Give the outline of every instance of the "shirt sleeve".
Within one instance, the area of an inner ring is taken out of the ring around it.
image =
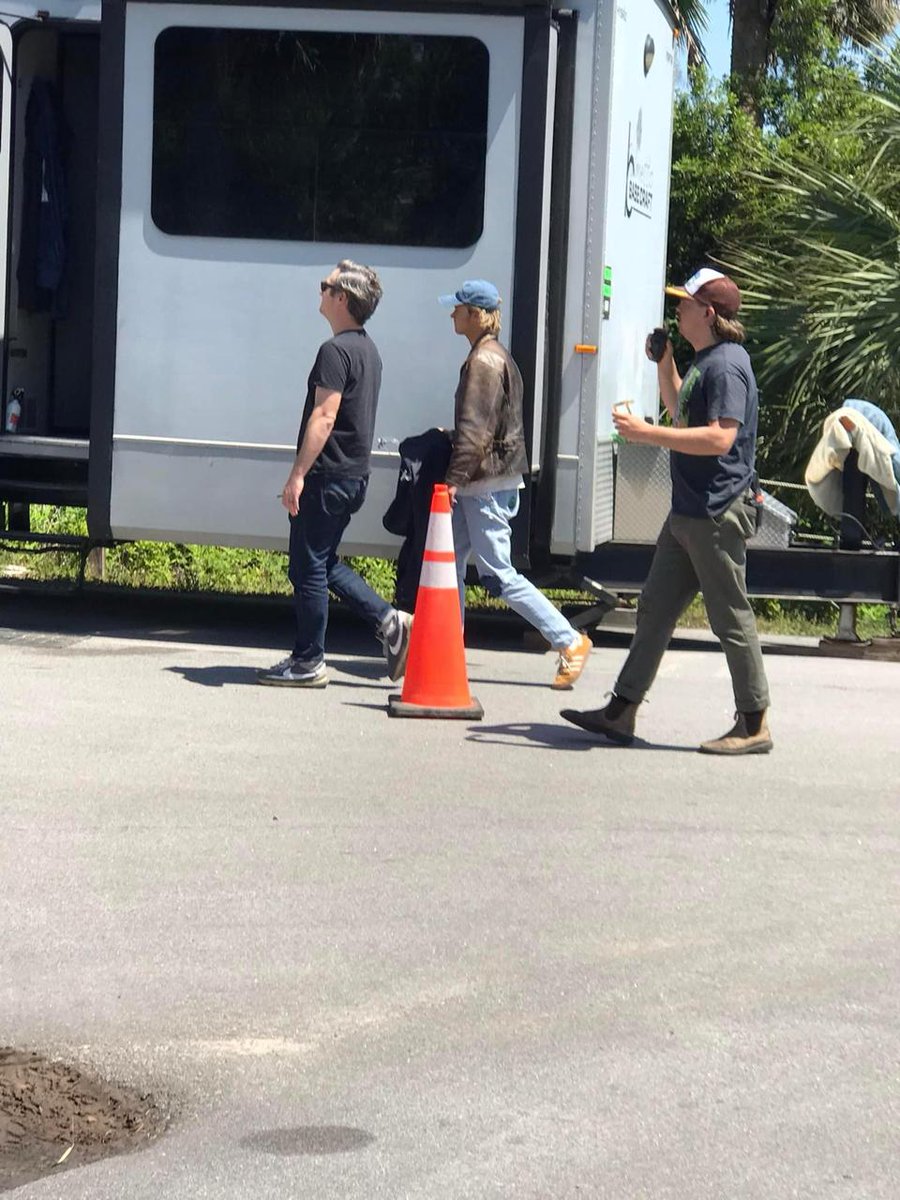
[[[746,419],[746,411],[749,389],[747,380],[738,367],[730,364],[724,368],[710,373],[705,381],[706,385],[707,414],[709,421],[731,419],[743,424]]]
[[[313,385],[343,395],[349,378],[350,362],[347,353],[332,342],[326,342],[320,348],[311,375]]]

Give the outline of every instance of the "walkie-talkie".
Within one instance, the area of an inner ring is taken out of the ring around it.
[[[649,336],[649,352],[650,356],[654,362],[660,362],[665,353],[669,338],[667,330],[661,327],[656,327]]]

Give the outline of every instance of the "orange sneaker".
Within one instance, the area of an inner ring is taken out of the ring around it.
[[[556,690],[570,690],[581,674],[592,647],[592,640],[586,635],[582,634],[573,646],[560,652],[558,660],[557,673],[551,687]]]

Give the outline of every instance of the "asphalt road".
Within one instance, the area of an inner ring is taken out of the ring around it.
[[[695,754],[696,744],[731,724],[729,685],[722,655],[697,648],[670,651],[630,749],[605,746],[558,720],[561,705],[599,705],[623,657],[622,645],[598,646],[571,697],[551,692],[552,659],[482,635],[469,653],[469,679],[486,712],[482,723],[391,721],[374,643],[347,626],[334,629],[333,682],[324,692],[258,688],[253,669],[277,659],[289,626],[283,608],[236,610],[214,625],[185,606],[41,600],[0,591],[0,870],[0,1041],[64,1056],[164,1097],[173,1114],[170,1132],[142,1153],[59,1174],[22,1188],[16,1196],[60,1200],[463,1200],[738,1200],[895,1200],[900,1190],[900,870],[900,665],[771,653],[773,755],[722,761]]]

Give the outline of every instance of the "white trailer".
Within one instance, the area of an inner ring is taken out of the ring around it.
[[[611,408],[625,398],[651,421],[659,415],[656,372],[643,354],[645,335],[662,317],[676,40],[672,9],[662,0],[585,0],[575,9],[555,9],[545,0],[288,0],[281,1],[47,0],[43,7],[7,0],[0,18],[0,261],[2,430],[15,392],[22,409],[17,433],[0,433],[0,510],[9,530],[32,502],[84,505],[93,541],[141,539],[284,548],[288,526],[278,496],[292,458],[309,367],[328,330],[318,313],[319,282],[343,256],[372,264],[382,277],[385,297],[369,328],[385,360],[369,497],[347,532],[345,551],[391,556],[398,547],[380,523],[396,485],[399,443],[405,436],[452,421],[452,396],[464,352],[436,298],[468,277],[488,277],[504,295],[504,334],[524,375],[533,484],[516,524],[516,550],[540,580],[566,574],[602,581],[614,592],[639,589],[667,502],[666,455],[612,443]],[[748,585],[760,594],[897,599],[897,556],[783,549],[752,552]]]
[[[3,330],[3,396],[25,391],[19,432],[0,435],[0,499],[86,504],[92,537],[284,547],[287,523],[277,498],[293,453],[308,369],[328,330],[317,313],[319,281],[342,256],[374,265],[386,295],[370,326],[385,365],[369,497],[344,542],[349,551],[390,555],[397,547],[380,523],[397,481],[397,445],[406,435],[452,421],[452,397],[463,351],[435,297],[473,276],[493,279],[504,296],[504,331],[526,379],[530,448],[535,474],[528,541],[557,556],[590,550],[613,535],[612,403],[627,398],[655,418],[655,375],[643,356],[644,334],[660,319],[663,293],[674,64],[672,10],[656,0],[589,1],[576,10],[555,10],[541,0],[372,3],[170,3],[165,0],[52,0],[42,9],[10,2],[0,38],[5,67],[0,118],[0,248],[8,263],[0,307]],[[38,79],[56,90],[66,209],[64,281],[42,310],[22,276],[29,216],[27,107]]]

